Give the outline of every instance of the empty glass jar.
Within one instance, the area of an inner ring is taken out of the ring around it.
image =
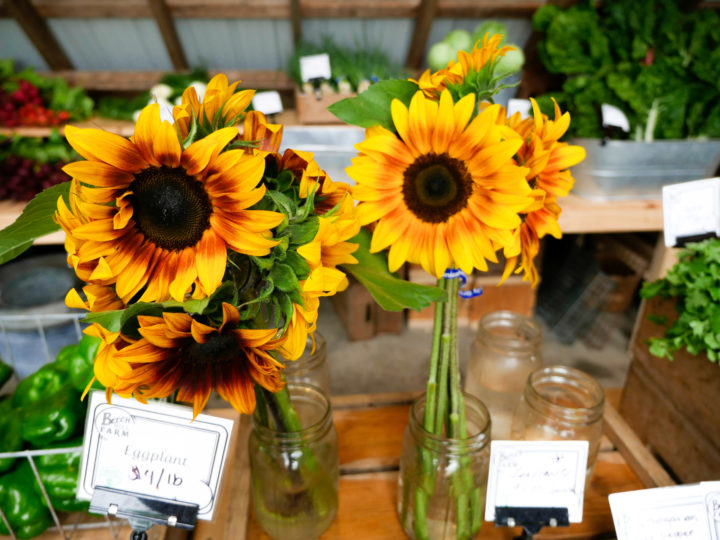
[[[327,362],[327,350],[326,341],[320,333],[314,332],[314,344],[311,337],[308,337],[305,350],[300,358],[294,361],[290,361],[286,362],[284,372],[286,380],[290,383],[305,383],[310,384],[320,389],[328,396],[330,395],[330,373],[329,366]]]
[[[465,387],[466,392],[479,398],[489,409],[493,424],[492,438],[498,440],[509,439],[513,414],[517,406],[528,376],[533,371],[542,365],[540,350],[542,339],[541,329],[536,321],[523,315],[509,311],[498,311],[487,314],[481,319],[475,339],[471,347],[471,354],[468,365]]]
[[[533,372],[527,379],[522,398],[513,419],[511,439],[520,440],[587,440],[589,444],[586,479],[590,478],[596,460],[603,428],[604,392],[601,386],[590,376],[579,370],[565,366],[556,365],[544,367]]]
[[[249,441],[249,452],[251,472],[251,491],[256,519],[264,531],[274,540],[306,540],[318,538],[330,525],[337,511],[338,501],[338,458],[337,435],[334,427],[331,406],[328,398],[318,388],[303,384],[288,384],[291,403],[303,427],[301,431],[281,431],[267,427],[253,418],[253,427]]]

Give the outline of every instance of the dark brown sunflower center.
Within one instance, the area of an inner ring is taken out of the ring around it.
[[[453,215],[465,208],[468,200],[472,193],[473,185],[471,175],[463,162],[451,157],[445,153],[441,154],[429,153],[418,157],[404,172],[403,194],[405,203],[408,209],[422,221],[433,223],[443,222]]]
[[[212,212],[212,206],[209,198],[201,183],[186,174],[183,168],[171,168],[163,166],[159,168],[148,168],[135,175],[135,180],[129,185],[133,193],[131,201],[133,208],[133,219],[145,237],[159,247],[170,250],[179,250],[196,245],[209,225],[209,219]]]
[[[236,359],[242,354],[242,350],[238,346],[233,336],[224,334],[212,334],[206,343],[201,343],[193,342],[182,349],[182,357],[185,363],[195,366],[208,366],[230,362]]]

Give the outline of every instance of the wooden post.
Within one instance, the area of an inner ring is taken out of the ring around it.
[[[6,9],[18,23],[52,70],[68,70],[73,69],[73,65],[52,32],[45,19],[41,17],[29,0],[12,0],[4,3]]]
[[[407,57],[406,67],[416,70],[420,69],[423,59],[424,53],[432,24],[437,10],[438,0],[421,0]]]
[[[189,66],[175,27],[173,19],[165,0],[148,0],[148,3],[156,22],[175,70],[186,70]]]
[[[302,39],[302,23],[300,5],[300,0],[290,0],[290,9],[292,29],[293,39],[294,46]]]

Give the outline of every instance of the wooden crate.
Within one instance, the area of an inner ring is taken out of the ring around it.
[[[405,315],[403,311],[392,312],[386,311],[377,304],[365,287],[358,282],[354,277],[348,276],[350,284],[346,290],[332,296],[331,301],[346,331],[349,342],[369,339],[380,333],[392,333],[399,334],[403,332],[405,325]]]
[[[619,411],[644,443],[648,445],[662,460],[677,478],[685,483],[716,479],[720,477],[720,424],[717,420],[718,404],[720,400],[720,369],[717,364],[710,362],[705,354],[694,356],[683,350],[675,353],[674,362],[652,356],[644,342],[651,336],[662,337],[665,327],[653,323],[646,318],[649,314],[666,316],[671,320],[676,316],[674,300],[653,299],[645,302],[638,316],[638,323],[631,347],[632,360]]]
[[[295,91],[295,100],[298,120],[300,124],[341,124],[342,122],[333,114],[327,110],[330,105],[345,98],[352,97],[356,94],[334,92],[321,94],[320,100],[315,94],[302,93],[297,88]]]

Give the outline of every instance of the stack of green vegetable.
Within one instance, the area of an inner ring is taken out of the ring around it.
[[[520,71],[525,61],[524,53],[518,45],[506,42],[507,30],[506,26],[498,21],[485,21],[477,26],[472,34],[466,30],[458,29],[450,31],[441,41],[432,45],[428,52],[428,65],[434,71],[438,71],[446,67],[449,62],[457,59],[457,55],[459,51],[471,52],[475,44],[482,41],[485,35],[501,34],[503,38],[500,45],[514,47],[501,57],[494,69],[494,74],[498,76],[509,75]]]
[[[46,365],[19,383],[14,393],[0,401],[0,453],[32,449],[67,448],[81,446],[86,406],[81,400],[81,394],[93,376],[93,360],[99,345],[99,339],[85,335],[80,342],[62,349],[54,362]],[[16,536],[22,539],[34,537],[42,533],[52,522],[47,503],[28,460],[24,458],[0,458],[0,507]],[[80,467],[80,451],[43,455],[33,458],[53,507],[59,511],[74,511],[87,510],[88,502],[77,500],[75,496]],[[0,519],[0,534],[10,534],[4,522]]]
[[[539,101],[543,112],[553,115],[552,96],[573,116],[570,131],[573,136],[598,138],[603,136],[600,108],[603,103],[617,106],[627,115],[631,126],[630,137],[636,140],[675,139],[690,137],[720,137],[720,18],[716,12],[709,10],[683,11],[684,7],[691,4],[682,0],[606,0],[598,6],[591,0],[584,0],[567,9],[548,4],[538,9],[533,18],[533,27],[545,35],[538,46],[540,56],[547,70],[565,76],[561,90],[541,97]]]
[[[294,54],[289,60],[289,74],[306,93],[312,93],[312,85],[302,82],[299,59],[304,56],[327,53],[330,59],[332,79],[326,82],[322,90],[328,92],[335,91],[343,93],[358,92],[364,91],[371,83],[392,78],[405,78],[407,75],[401,67],[392,63],[386,54],[379,47],[363,46],[358,46],[353,50],[336,44],[329,36],[324,36],[320,43],[300,42],[296,47]]]

